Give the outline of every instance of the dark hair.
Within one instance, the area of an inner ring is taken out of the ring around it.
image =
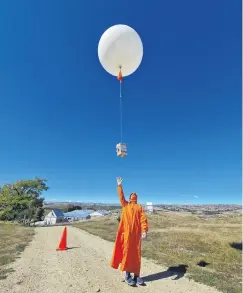
[[[137,192],[132,192],[129,197],[130,200],[131,198],[131,196],[134,195],[138,197],[139,196],[135,193]]]

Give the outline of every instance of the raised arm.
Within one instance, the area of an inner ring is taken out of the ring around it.
[[[122,186],[122,178],[117,178],[117,182],[118,186],[117,185],[118,194],[120,201],[122,207],[125,207],[128,203],[125,198]]]
[[[148,225],[147,218],[142,207],[141,208],[141,222],[142,232],[145,233],[143,232],[147,233],[148,231]]]

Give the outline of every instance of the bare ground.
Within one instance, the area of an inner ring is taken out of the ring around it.
[[[35,236],[32,242],[27,247],[16,262],[10,265],[14,272],[9,275],[7,279],[0,281],[0,292],[3,293],[66,293],[105,292],[109,293],[120,292],[132,292],[136,290],[142,291],[148,293],[159,293],[163,292],[172,293],[219,293],[217,290],[195,282],[184,277],[174,280],[176,276],[171,276],[167,273],[167,269],[153,263],[153,262],[143,259],[142,266],[142,276],[151,276],[147,278],[146,287],[131,288],[123,282],[123,275],[120,271],[110,268],[109,264],[113,247],[113,244],[79,229],[72,227],[67,227],[69,251],[56,251],[64,227],[46,227],[44,228],[37,228]]]

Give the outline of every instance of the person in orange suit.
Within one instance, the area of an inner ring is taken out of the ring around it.
[[[123,191],[122,184],[123,179],[119,177],[117,181],[118,186],[117,187],[119,197],[122,207],[122,211],[119,225],[118,229],[114,248],[111,263],[111,267],[117,270],[120,265],[120,270],[126,272],[125,280],[128,285],[134,286],[135,284],[144,285],[144,280],[140,277],[141,257],[141,241],[147,237],[148,227],[147,219],[144,213],[142,206],[137,203],[137,193],[131,193],[129,202],[125,200]],[[133,272],[134,277],[130,276]]]

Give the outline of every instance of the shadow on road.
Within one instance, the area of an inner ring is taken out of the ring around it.
[[[242,250],[242,242],[236,243],[238,242],[232,242],[234,243],[230,243],[230,246],[235,249],[243,251]]]
[[[188,266],[183,264],[181,264],[177,266],[173,266],[169,267],[167,271],[160,272],[155,274],[153,274],[143,277],[143,280],[146,282],[150,282],[162,279],[168,278],[173,276],[177,276],[172,280],[177,280],[183,277],[184,277],[185,274],[187,270]]]
[[[67,247],[67,250],[77,249],[81,247]]]

